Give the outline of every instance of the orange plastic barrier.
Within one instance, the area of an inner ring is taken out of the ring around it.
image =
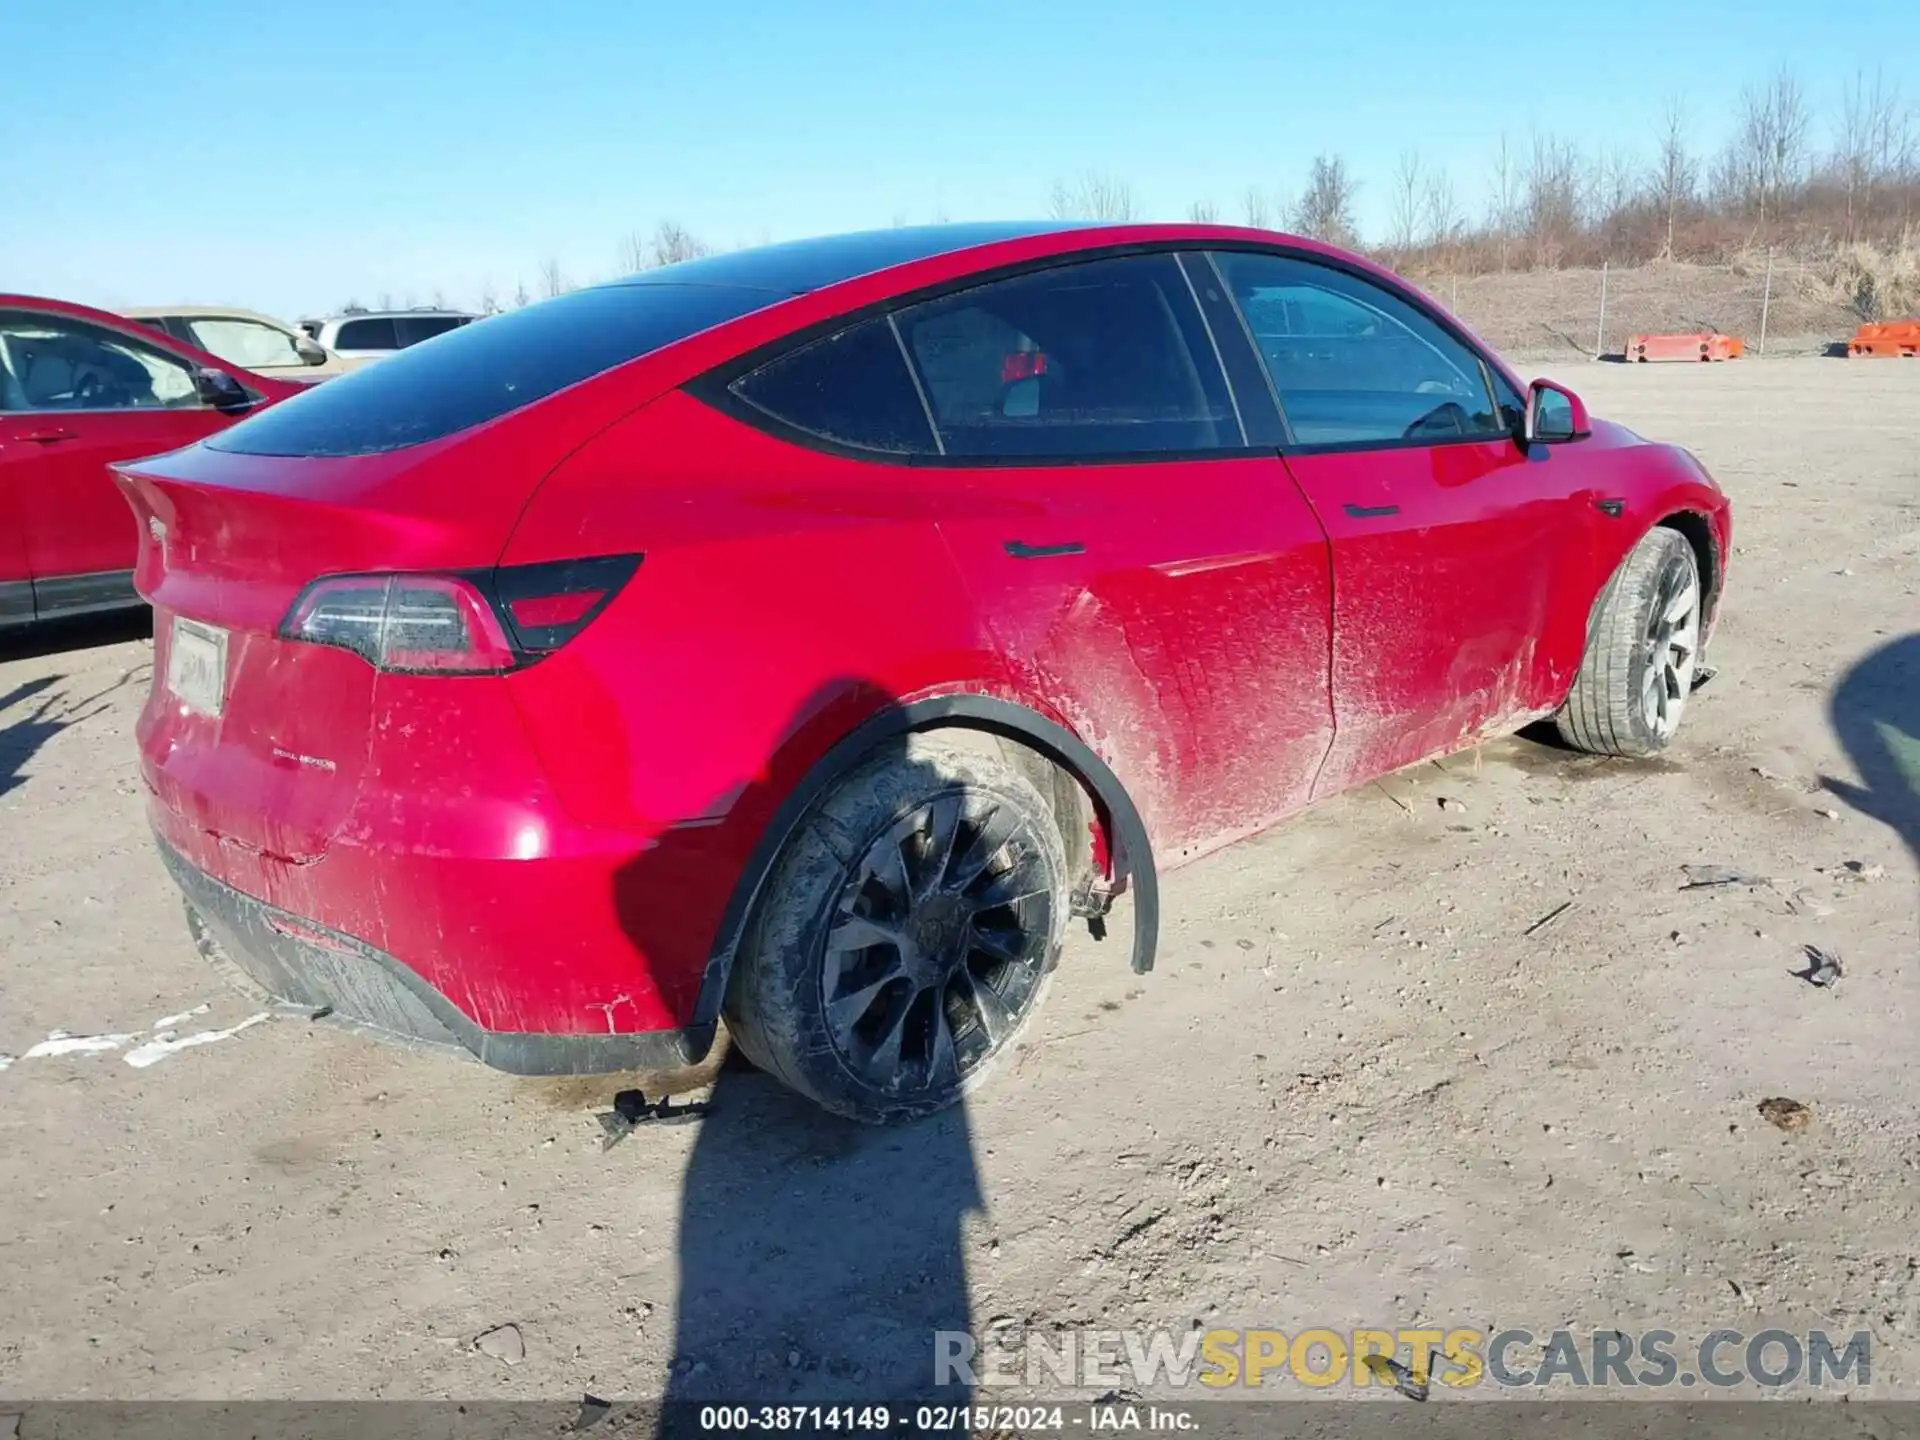
[[[1626,359],[1633,362],[1676,361],[1706,362],[1736,359],[1744,356],[1744,340],[1712,331],[1683,334],[1638,334],[1630,337],[1625,351]]]
[[[1920,319],[1862,324],[1848,345],[1848,356],[1858,358],[1913,358],[1920,355]]]

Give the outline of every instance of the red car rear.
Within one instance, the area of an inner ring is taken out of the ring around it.
[[[1665,747],[1696,678],[1728,555],[1728,502],[1691,456],[1596,420],[1558,386],[1526,386],[1432,302],[1365,262],[1297,239],[1212,226],[962,227],[804,241],[681,264],[500,316],[342,378],[189,449],[119,469],[147,540],[135,580],[156,608],[156,681],[139,729],[154,824],[199,936],[276,996],[529,1074],[640,1068],[698,1056],[722,1015],[749,1058],[840,1113],[882,1121],[936,1110],[980,1078],[1039,1002],[1070,915],[1094,923],[1131,891],[1139,971],[1154,957],[1157,870],[1268,826],[1316,798],[1547,715],[1578,746],[1636,756]]]
[[[131,580],[139,539],[108,465],[188,445],[305,386],[233,369],[217,358],[125,318],[65,302],[0,293],[0,627],[139,604]]]

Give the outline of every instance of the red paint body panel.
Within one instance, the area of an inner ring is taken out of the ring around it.
[[[1477,443],[1291,457],[1287,466],[1313,503],[1331,539],[1335,580],[1333,698],[1337,737],[1315,792],[1324,796],[1555,710],[1570,686],[1584,647],[1585,607],[1597,588],[1592,569],[1592,530],[1600,517],[1594,503],[1592,453],[1584,446],[1537,447],[1529,453],[1510,439]]]
[[[143,546],[136,583],[157,605],[156,683],[138,732],[156,831],[192,865],[239,891],[391,955],[483,1029],[581,1037],[689,1025],[724,921],[774,814],[842,738],[890,704],[964,692],[1011,701],[1073,732],[1117,773],[1167,866],[1265,826],[1320,796],[1557,707],[1572,682],[1598,588],[1647,527],[1684,511],[1704,517],[1724,558],[1727,502],[1690,457],[1599,421],[1588,439],[1527,450],[1510,441],[1281,455],[1278,450],[1138,463],[998,466],[898,464],[797,444],[713,407],[678,387],[750,350],[848,312],[1002,266],[1119,245],[1283,243],[1221,226],[1070,229],[939,255],[779,301],[467,431],[409,449],[349,458],[281,459],[193,448],[121,469],[126,499],[160,531]],[[555,652],[503,675],[379,675],[356,654],[277,638],[276,629],[306,585],[333,573],[444,571],[484,576],[589,557],[644,556],[606,608]],[[225,709],[216,719],[175,703],[164,682],[175,614],[231,631]],[[1372,266],[1340,261],[1412,295]]]
[[[18,527],[18,543],[0,542],[0,581],[76,576],[133,569],[139,537],[108,466],[188,446],[241,418],[208,407],[118,409],[0,413],[0,518]],[[125,318],[88,307],[36,297],[0,294],[0,311],[84,322],[173,355],[185,364],[234,374],[266,405],[300,392],[305,386],[239,370],[213,356]]]
[[[1140,810],[1163,864],[1186,859],[1303,807],[1333,734],[1327,691],[1330,587],[1327,539],[1278,459],[1251,459],[930,472],[923,489],[1018,691],[1041,700],[1114,768]],[[1006,549],[1009,539],[1040,548],[1078,544],[1083,552],[1018,559]]]

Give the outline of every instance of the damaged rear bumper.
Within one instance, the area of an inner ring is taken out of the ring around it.
[[[353,1027],[413,1046],[442,1050],[458,1047],[492,1068],[520,1075],[566,1075],[674,1068],[698,1062],[710,1049],[715,1027],[710,1024],[680,1029],[601,1034],[560,1034],[494,1031],[482,1028],[400,960],[360,941],[254,899],[201,871],[156,835],[161,858],[186,897],[196,940],[210,960],[224,961],[273,1002],[325,1012]]]

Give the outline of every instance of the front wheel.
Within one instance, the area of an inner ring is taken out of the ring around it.
[[[1703,586],[1691,543],[1675,531],[1659,526],[1643,537],[1621,564],[1596,603],[1584,658],[1570,695],[1554,719],[1560,735],[1571,745],[1593,753],[1630,757],[1646,757],[1666,748],[1675,734],[1696,678],[1703,627]]]
[[[913,1119],[944,1109],[979,1082],[1037,1009],[1060,950],[1068,913],[1069,868],[1054,812],[1036,787],[993,749],[936,734],[912,737],[877,752],[836,785],[800,824],[773,867],[729,983],[727,1021],[735,1041],[754,1064],[836,1113],[873,1124]]]

